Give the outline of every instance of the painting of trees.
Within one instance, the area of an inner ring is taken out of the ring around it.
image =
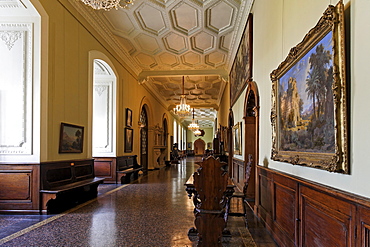
[[[280,135],[280,146],[284,151],[335,152],[333,96],[332,88],[333,84],[333,70],[332,33],[329,33],[291,68],[279,81],[279,87],[280,117],[279,121]]]
[[[287,57],[270,75],[272,83],[272,106],[271,111],[272,139],[271,160],[286,162],[296,165],[300,165],[327,170],[332,172],[349,173],[348,156],[348,135],[347,88],[346,73],[344,17],[344,6],[341,1],[335,6],[329,5],[316,25],[306,34],[301,42],[291,49]]]

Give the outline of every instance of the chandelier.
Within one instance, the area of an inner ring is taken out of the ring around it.
[[[83,3],[87,5],[96,10],[103,9],[107,11],[113,8],[117,9],[120,8],[127,8],[129,4],[133,5],[133,2],[136,0],[81,0]],[[122,6],[120,3],[121,1],[123,4]]]
[[[173,110],[175,114],[181,117],[187,116],[190,115],[191,111],[191,109],[190,105],[186,104],[186,98],[184,92],[184,77],[183,75],[182,82],[182,93],[180,97],[180,104],[176,106]]]
[[[201,131],[198,129],[193,132],[195,136],[200,136],[201,135]]]
[[[188,129],[194,131],[198,129],[199,129],[199,127],[196,121],[195,122],[194,113],[194,107],[193,110],[193,114],[192,123],[188,125]]]

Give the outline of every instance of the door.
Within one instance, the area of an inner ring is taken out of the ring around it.
[[[205,142],[201,139],[199,139],[195,141],[194,144],[194,149],[195,155],[204,155],[205,151]]]
[[[258,145],[259,134],[258,131],[259,99],[257,86],[255,82],[249,82],[248,87],[246,94],[246,98],[244,111],[245,127],[245,141],[244,145],[245,149],[245,165],[248,161],[247,157],[251,157],[251,168],[248,186],[247,193],[247,197],[252,198],[256,198],[256,165],[258,161],[258,152],[259,154]]]
[[[148,167],[148,123],[147,112],[144,105],[142,108],[140,115],[140,119],[141,125],[142,126],[140,130],[140,160],[144,171],[147,171]]]

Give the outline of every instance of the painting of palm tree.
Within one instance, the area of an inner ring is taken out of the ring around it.
[[[316,152],[335,153],[334,109],[332,88],[333,84],[333,33],[329,32],[323,39],[313,47],[279,79],[278,91],[279,119],[279,135],[280,150],[287,151],[295,151]]]
[[[335,6],[329,5],[316,25],[304,37],[302,41],[292,48],[286,58],[270,75],[272,82],[272,106],[271,110],[272,142],[271,159],[288,163],[322,169],[332,172],[349,173],[348,156],[348,131],[347,92],[345,44],[344,6],[342,0]]]

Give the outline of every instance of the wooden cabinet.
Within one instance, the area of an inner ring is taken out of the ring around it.
[[[362,197],[312,182],[263,167],[257,167],[257,178],[258,194],[256,202],[256,210],[258,215],[265,223],[267,228],[280,246],[370,246],[370,199]]]

